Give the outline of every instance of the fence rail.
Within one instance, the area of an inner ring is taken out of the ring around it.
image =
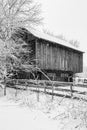
[[[50,93],[52,96],[52,100],[54,96],[55,95],[59,95],[63,96],[61,95],[72,97],[76,95],[76,94],[81,95],[86,95],[87,93],[87,89],[86,91],[87,87],[87,84],[79,84],[79,85],[72,82],[64,82],[56,81],[40,80],[36,80],[20,79],[11,79],[6,81],[6,86],[8,87],[12,87],[18,89],[28,89],[40,92],[41,91],[46,93]],[[2,82],[3,84],[3,81]]]

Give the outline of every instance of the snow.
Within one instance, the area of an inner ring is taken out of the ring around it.
[[[83,52],[85,51],[80,48],[81,47],[77,48],[75,47],[68,42],[55,37],[51,36],[40,31],[29,27],[30,26],[27,27],[26,25],[26,29],[30,31],[29,32],[33,34],[35,36],[42,39],[53,42],[66,47],[76,50],[82,52]]]
[[[41,93],[39,95],[39,101],[38,103],[37,98],[38,94],[34,92],[28,90],[26,91],[22,91],[18,90],[17,92],[17,96],[15,98],[15,89],[8,88],[7,91],[7,95],[5,96],[3,96],[3,91],[1,88],[0,93],[0,130],[87,130],[86,125],[87,127],[87,103],[82,101],[78,101],[73,99],[68,99],[64,98],[63,101],[61,97],[54,97],[54,99],[52,102],[52,97],[49,95]]]
[[[31,110],[27,108],[22,107],[18,107],[17,104],[9,102],[4,101],[3,103],[3,100],[0,100],[0,123],[1,121],[0,126],[0,130],[30,130],[28,129],[35,130],[53,130],[53,129],[57,130],[57,124],[51,120],[46,117],[46,115],[39,111]]]
[[[54,121],[53,121],[47,117],[44,113],[39,110],[29,109],[29,108],[22,105],[20,105],[21,101],[14,100],[14,99],[13,97],[13,102],[11,96],[7,95],[7,97],[1,97],[0,100],[0,123],[1,121],[0,126],[0,130],[30,130],[28,129],[33,130],[57,130],[58,128],[58,123],[57,123]],[[25,98],[27,95],[26,93],[26,95]],[[25,100],[27,99],[22,99]],[[8,94],[8,91],[7,92]]]

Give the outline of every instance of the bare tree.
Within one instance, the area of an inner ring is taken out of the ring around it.
[[[23,47],[26,43],[22,41],[22,44],[17,44],[20,43],[18,38],[16,43],[14,39],[13,41],[12,35],[21,27],[25,27],[27,24],[30,28],[31,27],[34,25],[37,25],[42,22],[40,21],[42,20],[40,16],[40,5],[36,4],[33,3],[32,0],[0,0],[0,40],[0,72],[1,78],[3,78],[5,82],[5,80],[8,76],[8,71],[6,70],[10,70],[12,67],[13,69],[13,64],[17,66],[18,64],[18,67],[21,63],[22,62],[23,64],[23,61],[18,59],[19,57],[17,56],[21,53],[20,52],[26,51],[25,50]],[[9,67],[10,69],[8,69]]]
[[[69,43],[77,48],[78,48],[80,43],[78,42],[80,41],[74,40],[70,40]]]
[[[41,18],[39,16],[40,11],[39,9],[39,5],[33,5],[32,0],[0,0],[0,33],[1,31],[0,36],[0,38],[5,41],[6,40],[10,38],[11,38],[12,33],[16,30],[14,29],[18,29],[17,28],[22,26],[23,27],[26,25],[24,24],[28,24],[29,26],[40,23]]]
[[[57,35],[56,35],[52,32],[48,31],[47,29],[43,29],[43,31],[44,33],[54,37],[62,40],[67,42],[68,41],[64,36],[63,34]]]
[[[43,29],[43,32],[49,35],[62,40],[66,42],[68,42],[75,47],[78,48],[80,43],[79,42],[78,40],[67,40],[63,34],[58,35],[52,34],[54,33],[47,30],[48,29]]]

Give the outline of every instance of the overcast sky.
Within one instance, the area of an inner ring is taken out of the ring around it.
[[[84,62],[85,64],[83,65],[87,65],[87,0],[39,0],[42,5],[42,13],[43,11],[42,15],[44,16],[44,28],[54,33],[55,34],[63,34],[67,39],[71,39],[78,40],[80,43],[80,47],[85,50],[84,58]]]

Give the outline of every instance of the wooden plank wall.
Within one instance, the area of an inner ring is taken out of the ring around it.
[[[42,40],[37,40],[36,45],[36,59],[38,59],[39,63],[40,64],[38,64],[41,69],[59,70],[70,71],[74,72],[74,73],[78,72],[82,72],[83,64],[83,58],[82,56],[83,54],[76,51],[74,51],[70,49],[68,49],[64,47],[60,47],[59,45],[55,44],[53,44],[49,42]]]

